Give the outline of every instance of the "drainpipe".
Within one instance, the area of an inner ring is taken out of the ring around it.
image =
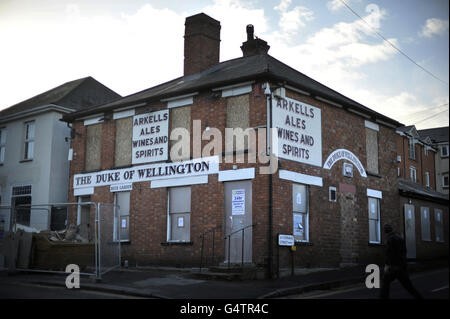
[[[273,205],[272,182],[273,182],[272,178],[272,174],[270,174],[269,179],[269,209],[268,213],[269,217],[268,242],[268,271],[269,279],[273,278],[272,277],[272,260],[273,254],[272,249],[273,215]],[[266,115],[267,121],[267,140],[266,144],[268,156],[271,156],[272,150],[271,151],[272,145],[271,133],[272,123],[272,119],[271,115],[272,111],[272,93],[270,89],[270,86],[268,82],[266,82],[265,92],[264,93],[266,97],[267,105],[267,117]]]

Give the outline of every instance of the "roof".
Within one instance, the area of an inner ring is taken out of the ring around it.
[[[21,102],[0,111],[0,118],[4,118],[28,111],[31,111],[36,108],[48,105],[56,105],[66,107],[74,110],[78,110],[98,104],[107,102],[121,97],[120,95],[105,86],[90,76],[68,82]]]
[[[419,130],[418,133],[422,138],[430,137],[430,138],[433,143],[437,143],[448,142],[449,140],[449,126],[445,126],[447,127],[441,127],[429,129]]]
[[[399,179],[398,182],[398,186],[400,191],[405,193],[419,195],[419,196],[434,199],[440,200],[444,200],[448,201],[449,199],[449,195],[438,192],[430,188],[425,187],[421,185],[410,180],[404,179]]]
[[[265,80],[271,80],[283,83],[311,93],[314,96],[318,96],[340,104],[346,107],[350,107],[358,111],[396,126],[396,127],[404,125],[370,109],[331,89],[283,63],[267,54],[256,55],[238,58],[222,62],[200,73],[181,77],[151,88],[135,93],[113,102],[100,105],[84,110],[64,115],[63,120],[70,122],[77,118],[97,113],[134,105],[146,102],[152,102],[171,97],[178,96],[210,88],[219,87],[234,84],[241,82],[260,79]]]

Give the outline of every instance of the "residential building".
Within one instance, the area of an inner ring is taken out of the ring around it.
[[[70,140],[73,136],[70,126],[66,123],[61,121],[62,116],[73,111],[82,109],[96,104],[103,103],[117,99],[119,95],[91,77],[87,77],[65,83],[57,87],[0,111],[0,205],[10,207],[17,208],[16,220],[18,224],[39,229],[49,229],[52,222],[56,224],[57,220],[51,220],[51,216],[57,219],[57,213],[50,214],[49,207],[31,210],[18,205],[33,205],[53,203],[63,203],[68,201],[69,158],[69,150]],[[2,209],[0,218],[5,221],[5,228],[9,230],[10,222],[9,209]]]
[[[415,259],[433,258],[444,255],[448,244],[447,227],[443,216],[448,214],[448,194],[443,194],[436,189],[440,182],[436,179],[435,166],[435,158],[440,156],[439,149],[435,147],[430,138],[419,134],[414,125],[397,128],[397,165],[399,181],[398,180],[400,199],[400,210],[404,225],[404,236],[407,246],[407,252],[408,258]]]

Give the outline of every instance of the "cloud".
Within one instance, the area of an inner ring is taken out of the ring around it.
[[[307,22],[314,20],[314,13],[309,9],[305,7],[301,6],[297,6],[290,10],[288,10],[292,0],[281,0],[280,4],[273,9],[280,13],[280,18],[279,23],[280,31],[276,35],[282,37],[289,41],[290,38],[298,33],[299,29],[305,26]]]
[[[330,11],[335,12],[340,10],[340,9],[345,7],[344,3],[340,0],[332,0],[327,2],[327,7]],[[353,2],[361,2],[361,0],[349,1],[351,0],[345,0],[345,3],[348,5],[352,4],[350,3]]]
[[[449,26],[449,21],[447,20],[443,20],[436,18],[431,18],[426,20],[425,24],[422,28],[422,29],[419,33],[420,38],[421,37],[426,37],[430,38],[434,35],[440,35],[444,33],[448,30]]]

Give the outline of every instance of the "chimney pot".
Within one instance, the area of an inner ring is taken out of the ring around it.
[[[250,24],[249,25],[248,24],[246,28],[247,34],[247,41],[250,41],[254,39],[254,26]]]
[[[250,24],[246,26],[247,36],[247,41],[242,44],[241,49],[243,53],[244,58],[245,57],[262,54],[267,54],[270,47],[267,43],[267,42],[254,36],[254,26]]]

